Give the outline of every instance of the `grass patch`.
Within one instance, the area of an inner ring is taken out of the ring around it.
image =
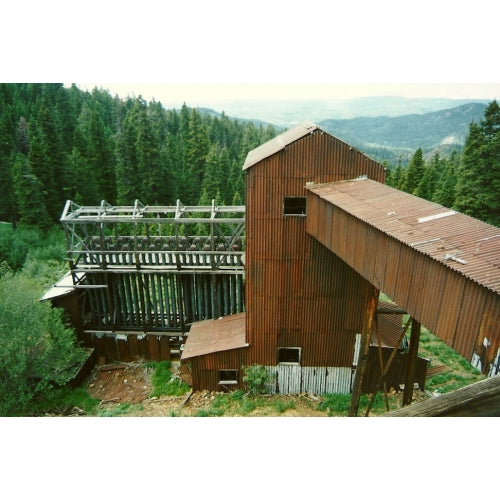
[[[281,414],[290,409],[294,409],[295,408],[295,404],[293,400],[284,400],[278,399],[272,404],[272,408],[279,414]]]
[[[211,407],[212,408],[204,409],[200,409],[196,412],[195,416],[198,417],[219,417],[224,415],[224,410],[219,408],[215,408]]]
[[[420,339],[419,354],[420,356],[431,359],[431,366],[446,365],[446,370],[426,380],[426,389],[431,392],[446,393],[471,384],[485,378],[481,372],[475,368],[464,358],[451,348],[444,342],[423,327]]]
[[[100,410],[96,416],[103,417],[113,417],[122,416],[127,414],[133,411],[144,411],[144,406],[140,403],[136,405],[129,403],[119,403],[119,404],[111,408]]]
[[[252,398],[245,398],[241,399],[237,408],[236,411],[239,415],[247,415],[256,409],[257,406],[255,402]]]
[[[64,414],[69,412],[74,408],[79,408],[89,415],[95,415],[99,400],[89,395],[86,389],[80,388],[73,389],[69,387],[65,387],[55,389],[46,394],[43,399],[33,401],[28,410],[28,415],[37,416],[47,413]]]
[[[147,367],[154,367],[154,372],[151,377],[151,381],[153,388],[150,397],[158,397],[163,395],[172,396],[181,396],[190,390],[190,386],[173,375],[171,368],[171,361],[163,361],[161,362],[153,362],[147,363]]]

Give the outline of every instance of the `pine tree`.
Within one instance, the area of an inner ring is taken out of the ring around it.
[[[51,223],[44,201],[42,194],[41,183],[33,172],[28,160],[22,153],[18,153],[15,158],[13,169],[13,185],[18,207],[20,219],[20,223],[31,226],[36,226],[44,230],[48,229]]]
[[[456,189],[455,208],[465,213],[500,227],[500,108],[496,100],[490,103],[486,110],[484,119],[478,124],[474,122],[470,124],[463,155],[463,159],[458,178]]]
[[[457,181],[457,173],[460,162],[460,156],[455,149],[453,150],[449,158],[444,161],[444,167],[440,171],[435,191],[432,201],[448,207],[453,207],[455,200],[455,188]]]
[[[405,172],[404,179],[400,188],[401,189],[411,194],[415,194],[415,192],[425,172],[425,164],[423,156],[423,152],[421,148],[418,148],[412,157],[408,166]]]
[[[436,187],[438,179],[439,172],[442,167],[442,161],[440,157],[439,152],[436,152],[430,162],[426,166],[425,164],[424,173],[418,185],[413,193],[417,196],[425,199],[430,201],[433,197]]]

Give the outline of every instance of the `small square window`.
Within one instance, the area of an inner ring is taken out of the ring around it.
[[[306,203],[307,197],[285,197],[283,207],[283,214],[286,216],[306,216]]]
[[[218,370],[218,384],[221,385],[237,385],[238,383],[238,370],[235,370],[232,369],[228,370]]]
[[[283,364],[283,363],[290,364],[300,364],[301,354],[301,347],[279,347],[278,350],[278,363]]]

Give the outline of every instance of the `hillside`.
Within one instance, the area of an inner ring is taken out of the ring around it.
[[[416,149],[421,147],[425,153],[431,154],[437,150],[443,153],[462,148],[469,130],[469,126],[472,121],[478,122],[483,118],[486,104],[470,102],[453,108],[421,114],[412,114],[394,117],[383,116],[373,117],[360,117],[347,120],[329,119],[317,123],[330,133],[354,146],[380,161],[386,160],[393,164],[401,155],[403,160],[413,154]]]
[[[352,99],[329,99],[323,100],[314,98],[290,100],[271,100],[261,99],[215,102],[210,103],[206,106],[218,111],[223,111],[230,116],[257,121],[263,121],[281,127],[292,127],[306,119],[316,123],[329,119],[342,120],[348,120],[359,117],[394,117],[415,114],[423,114],[457,107],[470,103],[472,99],[426,98],[412,98],[393,96],[369,96]],[[483,105],[488,102],[479,100]]]

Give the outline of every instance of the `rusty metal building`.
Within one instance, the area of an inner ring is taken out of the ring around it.
[[[385,171],[382,165],[311,123],[305,122],[250,152],[243,167],[246,174],[246,313],[237,318],[239,337],[232,342],[219,338],[219,332],[226,327],[226,319],[193,324],[182,357],[183,364],[191,366],[193,387],[215,390],[232,385],[242,387],[242,365],[265,365],[273,381],[270,392],[297,393],[350,392],[355,371],[360,333],[362,329],[368,300],[378,291],[339,257],[306,233],[306,220],[310,217],[307,202],[307,185],[338,181],[365,175],[378,182],[385,182]]]
[[[183,364],[191,367],[193,387],[213,390],[242,386],[242,365],[263,364],[274,381],[268,390],[284,393],[311,392],[350,392],[353,388],[362,335],[370,305],[383,291],[414,319],[427,327],[486,374],[493,375],[499,372],[500,276],[500,230],[474,219],[386,186],[383,166],[307,121],[250,152],[243,167],[247,182],[246,231],[246,313],[239,316],[230,327],[226,319],[193,324],[182,358]],[[402,324],[380,318],[379,323],[385,334],[385,347],[394,346]],[[404,353],[398,360],[389,379],[395,385],[407,368]],[[418,357],[414,379],[421,385],[425,379],[426,361]],[[377,378],[376,355],[372,355],[368,375]],[[235,336],[222,338],[219,334],[229,327]],[[364,381],[364,391],[373,390],[373,381]]]
[[[381,348],[371,354],[363,391],[374,391],[373,380],[381,374],[376,357],[388,357],[389,350],[400,345],[402,335],[401,315],[382,316],[383,307],[376,308],[380,290],[396,301],[392,306],[424,325],[487,375],[499,374],[500,357],[500,229],[384,185],[385,167],[310,122],[305,122],[250,152],[243,167],[246,177],[246,207],[145,207],[137,204],[132,207],[79,207],[69,202],[61,219],[68,238],[68,254],[73,285],[82,315],[81,321],[84,338],[110,359],[168,359],[176,349],[181,353],[181,370],[194,389],[227,390],[244,387],[243,366],[262,364],[270,376],[269,393],[350,393],[358,376],[367,331]],[[401,349],[387,380],[397,386],[411,362]],[[414,358],[416,369],[414,380],[423,386],[427,361]],[[189,224],[206,224],[210,227],[206,238],[189,233]],[[366,327],[377,314],[377,338]]]

